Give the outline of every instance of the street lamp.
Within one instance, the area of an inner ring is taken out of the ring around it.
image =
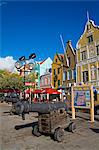
[[[29,72],[25,70],[25,67],[27,63],[25,62],[28,60],[36,58],[36,54],[34,53],[32,53],[27,60],[25,57],[25,56],[20,57],[19,59],[20,60],[15,63],[15,67],[16,67],[18,71],[20,71],[23,65],[24,69],[23,67],[24,70],[23,73],[24,71],[24,87],[25,85],[25,72]],[[29,71],[33,70],[34,64],[32,63],[28,63],[29,67]],[[24,101],[25,99],[25,89],[24,91]],[[23,63],[24,61],[24,65]]]

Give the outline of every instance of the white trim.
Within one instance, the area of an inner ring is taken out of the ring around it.
[[[75,55],[74,49],[73,48],[70,42],[69,45],[74,55]]]
[[[78,73],[77,75],[78,70],[77,63],[76,66],[76,84],[78,81],[77,76],[78,78]]]
[[[86,46],[87,50],[87,59],[89,59],[89,52],[88,45]]]
[[[67,71],[67,80],[69,80],[69,71]]]
[[[72,71],[72,79],[74,79],[74,70],[70,70]]]
[[[76,58],[78,64],[78,49],[76,52]]]
[[[88,64],[88,76],[90,82],[91,80],[91,75],[90,64]]]
[[[97,71],[96,72],[97,76],[97,80],[99,80],[98,71],[98,63],[97,61],[96,66]]]

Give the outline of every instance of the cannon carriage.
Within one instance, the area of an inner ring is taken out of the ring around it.
[[[68,131],[74,132],[76,128],[75,123],[72,121],[67,112],[67,108],[65,103],[61,102],[49,103],[39,103],[29,104],[28,102],[25,102],[21,103],[17,103],[15,109],[16,107],[16,111],[18,115],[22,114],[23,121],[25,118],[25,113],[33,112],[37,112],[38,114],[38,120],[37,124],[33,125],[33,129],[32,133],[36,136],[38,137],[42,135],[43,134],[52,136],[52,134],[55,141],[61,142],[63,140],[64,134],[65,129],[67,128],[70,130]]]
[[[36,136],[38,137],[42,135],[43,134],[47,134],[52,136],[53,135],[54,140],[60,142],[63,140],[64,134],[65,129],[64,131],[64,129],[68,128],[70,132],[74,132],[76,128],[75,123],[70,120],[70,118],[66,112],[67,111],[63,108],[59,108],[58,110],[54,110],[46,114],[38,113],[38,123],[33,126],[33,130],[32,133]]]

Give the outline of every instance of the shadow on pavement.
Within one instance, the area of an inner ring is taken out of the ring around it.
[[[77,117],[88,121],[89,120],[91,119],[89,118],[87,118],[83,116],[80,116],[76,115],[76,119]]]
[[[9,113],[11,112],[9,111],[5,111],[7,112],[3,112],[4,114]]]
[[[99,133],[99,129],[95,128],[97,129],[91,128],[90,128],[93,132],[98,133]]]
[[[30,123],[22,125],[16,125],[15,128],[17,130],[24,128],[32,127],[38,123],[39,122],[32,122],[34,123]]]

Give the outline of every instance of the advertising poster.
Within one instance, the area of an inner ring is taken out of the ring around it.
[[[90,90],[85,91],[87,90],[78,90],[80,89],[74,91],[74,106],[88,107],[90,107],[90,98],[91,100],[90,95]]]

